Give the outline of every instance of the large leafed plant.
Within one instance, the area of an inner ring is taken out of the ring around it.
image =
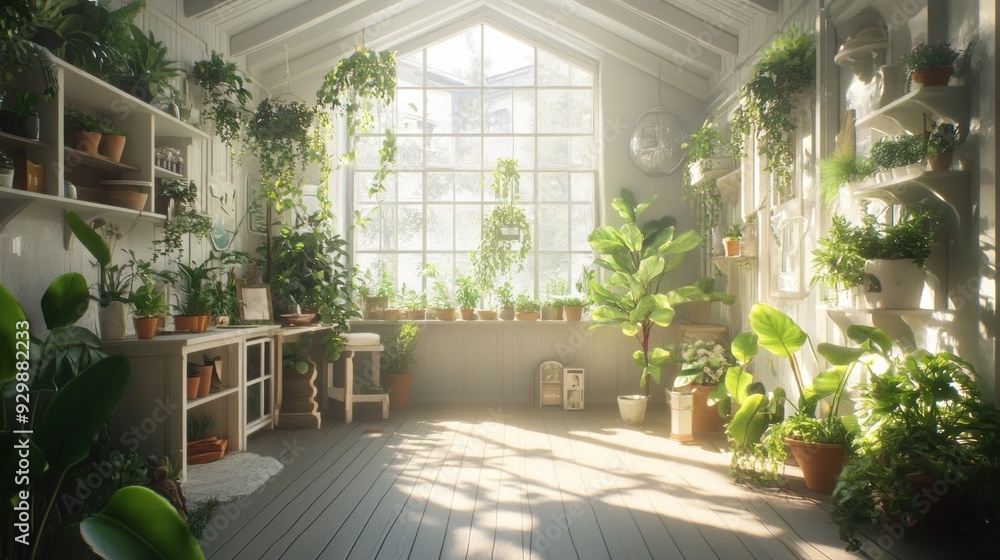
[[[591,328],[606,325],[619,327],[625,335],[635,337],[640,347],[632,356],[641,373],[640,382],[644,395],[649,396],[649,378],[659,383],[663,368],[671,362],[671,352],[666,348],[650,346],[650,336],[655,326],[665,327],[670,325],[674,317],[674,307],[680,303],[722,301],[729,305],[735,301],[729,294],[711,291],[715,281],[710,278],[703,278],[694,284],[664,291],[663,283],[668,274],[681,266],[689,252],[698,247],[701,239],[695,232],[690,231],[675,235],[674,227],[662,219],[640,227],[636,220],[656,199],[637,204],[631,191],[624,188],[612,204],[625,223],[620,227],[604,226],[596,228],[588,237],[591,247],[600,254],[596,262],[605,272],[604,284],[590,280],[590,297],[594,304]]]

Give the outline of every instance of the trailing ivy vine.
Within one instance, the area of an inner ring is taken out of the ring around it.
[[[792,181],[792,167],[794,163],[793,136],[798,123],[794,116],[797,98],[815,85],[816,51],[814,37],[792,27],[772,43],[754,67],[751,77],[741,90],[741,102],[735,112],[732,122],[733,143],[739,156],[744,153],[746,135],[757,140],[758,154],[767,158],[767,166],[763,169],[771,173],[776,191],[783,193],[789,192]]]
[[[496,168],[492,173],[492,181],[491,188],[498,203],[485,219],[482,225],[481,242],[478,250],[471,253],[472,264],[479,287],[485,292],[491,291],[496,288],[499,279],[509,277],[511,273],[522,271],[524,260],[532,249],[531,229],[524,212],[518,205],[520,198],[519,188],[520,176],[517,170],[517,160],[512,158],[498,158]]]
[[[258,159],[265,194],[278,214],[293,207],[302,196],[301,183],[295,175],[304,171],[308,162],[315,158],[313,137],[311,133],[316,113],[315,109],[299,101],[287,102],[265,97],[258,106],[247,128],[248,143]]]
[[[185,207],[176,213],[174,217],[163,225],[163,237],[154,241],[155,252],[153,256],[154,262],[160,257],[168,257],[176,253],[178,257],[183,256],[183,235],[192,234],[199,239],[206,239],[210,236],[212,227],[212,219],[197,212],[194,208]]]
[[[252,81],[241,72],[235,63],[225,61],[219,53],[213,51],[209,59],[196,62],[190,74],[191,78],[203,89],[202,103],[206,118],[214,122],[216,135],[235,153],[241,131],[249,120],[253,112],[249,105],[253,97],[251,92],[244,87]]]
[[[335,67],[324,76],[323,83],[317,94],[321,124],[328,127],[334,118],[343,118],[346,124],[349,146],[339,157],[340,165],[350,165],[355,161],[357,154],[352,140],[359,134],[370,134],[376,129],[378,113],[387,109],[394,100],[397,80],[395,51],[372,51],[359,45],[351,56],[339,61]],[[392,171],[396,154],[396,139],[392,128],[386,128],[379,155],[379,167],[368,186],[369,196],[373,198],[385,191],[384,183]]]

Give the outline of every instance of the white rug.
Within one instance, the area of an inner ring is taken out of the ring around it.
[[[282,470],[283,466],[277,459],[246,452],[234,452],[226,455],[223,459],[211,463],[188,466],[188,481],[182,484],[182,490],[188,502],[188,507],[204,502],[213,497],[224,503],[249,495],[259,489],[272,477]]]

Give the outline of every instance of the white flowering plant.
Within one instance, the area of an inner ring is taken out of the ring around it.
[[[718,385],[728,369],[735,365],[735,360],[728,348],[715,342],[709,342],[698,340],[691,343],[686,343],[681,346],[681,351],[678,356],[678,361],[682,364],[681,369],[674,382],[674,387],[682,387],[690,384],[707,385]]]

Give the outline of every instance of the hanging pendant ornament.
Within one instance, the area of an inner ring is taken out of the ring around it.
[[[632,131],[629,141],[629,148],[633,163],[645,173],[655,176],[662,176],[675,172],[682,162],[685,155],[680,145],[688,138],[687,132],[674,114],[664,108],[657,108],[646,112],[639,117]]]

